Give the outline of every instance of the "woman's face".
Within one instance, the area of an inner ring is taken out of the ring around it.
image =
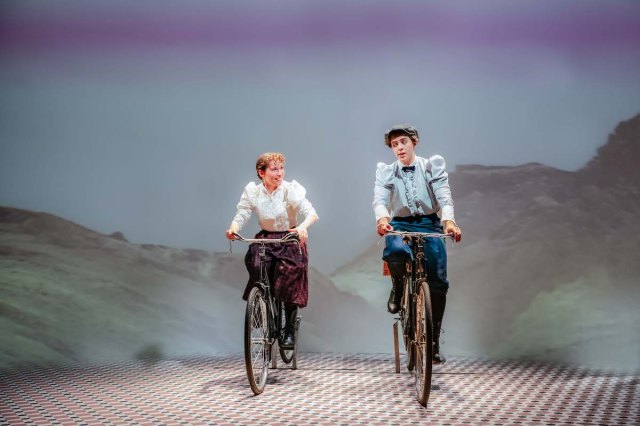
[[[259,174],[262,179],[263,183],[267,189],[275,189],[281,185],[285,175],[284,163],[280,161],[270,161],[265,170],[264,171],[260,170]]]
[[[405,135],[401,135],[394,138],[390,140],[390,144],[393,151],[396,157],[402,164],[407,165],[411,164],[414,160],[415,156],[414,149],[414,143],[409,137]]]

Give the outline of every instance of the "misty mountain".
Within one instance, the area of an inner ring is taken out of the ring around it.
[[[445,352],[464,355],[529,358],[594,365],[607,368],[640,369],[640,264],[638,260],[638,247],[640,243],[640,173],[636,163],[640,157],[640,115],[619,124],[595,158],[577,172],[569,172],[534,163],[514,167],[460,166],[450,176],[456,207],[456,217],[464,233],[462,243],[449,246],[449,272],[451,284],[445,321]],[[390,279],[381,276],[381,245],[373,247],[339,270],[330,278],[342,289],[361,295],[371,303],[382,308],[387,301]]]
[[[50,214],[0,207],[0,367],[39,363],[91,363],[125,359],[237,352],[242,350],[242,342],[245,304],[240,298],[248,277],[243,261],[246,246],[234,242],[234,254],[129,243],[121,233],[104,235]],[[376,328],[376,314],[362,298],[339,290],[322,274],[311,267],[309,306],[302,310],[301,351],[334,352],[358,351],[363,345],[369,346]]]

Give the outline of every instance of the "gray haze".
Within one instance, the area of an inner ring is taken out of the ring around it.
[[[0,49],[0,205],[50,212],[104,233],[122,231],[129,240],[221,251],[229,247],[223,236],[244,185],[254,178],[254,160],[263,151],[282,151],[287,157],[287,177],[303,183],[322,220],[311,229],[311,263],[328,274],[376,239],[370,203],[376,162],[394,160],[382,140],[384,129],[395,122],[411,122],[422,131],[418,155],[443,154],[452,170],[459,164],[514,165],[535,161],[566,170],[577,170],[593,157],[616,124],[640,112],[640,48],[634,32],[626,42],[593,39],[593,49],[567,38],[510,42],[492,37],[463,41],[420,34],[372,33],[366,19],[340,28],[341,40],[307,37],[297,42],[286,33],[287,16],[277,26],[279,33],[263,43],[258,37],[244,42],[215,38],[211,46],[180,40],[175,43],[128,42],[129,32],[119,38],[108,32],[91,39],[76,31],[52,46],[36,40],[61,19],[68,26],[86,22],[109,29],[112,10],[103,16],[71,1],[68,14],[59,10],[41,12],[28,1],[26,6],[9,6],[3,22],[45,23],[38,31],[9,29]],[[522,10],[496,1],[489,10],[447,10],[481,23],[490,11],[503,10],[504,21],[536,11],[532,28],[546,15],[529,5]],[[141,31],[158,32],[157,12],[150,6],[136,6],[136,14],[142,17]],[[253,14],[254,22],[262,22],[262,11],[228,5],[216,8]],[[208,8],[203,2],[188,2],[180,10],[195,15]],[[334,6],[315,6],[312,11],[331,20]],[[625,10],[625,2],[611,2],[611,11]],[[580,2],[568,2],[567,11]],[[290,14],[301,13],[302,5]]]

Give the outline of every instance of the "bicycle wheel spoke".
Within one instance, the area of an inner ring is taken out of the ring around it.
[[[410,312],[411,308],[410,305],[411,301],[410,282],[406,277],[404,283],[404,288],[402,302],[402,308],[400,312],[401,322],[403,333],[403,340],[406,352],[406,366],[409,371],[413,371],[415,364],[415,349],[412,341],[413,333],[410,322],[411,318]]]
[[[419,293],[416,304],[416,318],[415,337],[416,377],[415,375],[416,383],[416,388],[417,392],[420,392],[423,379],[424,364],[423,361],[423,348],[421,344],[423,337],[424,312],[421,308],[422,304],[422,298]]]
[[[253,392],[257,395],[263,391],[265,385],[268,372],[269,333],[267,319],[267,306],[264,300],[261,290],[254,288],[251,292],[248,299],[247,304],[245,320],[245,361],[249,383]]]
[[[422,405],[426,406],[430,393],[432,374],[432,327],[431,308],[429,288],[427,282],[422,279],[417,287],[415,326],[415,341],[416,371],[415,382],[417,398]]]

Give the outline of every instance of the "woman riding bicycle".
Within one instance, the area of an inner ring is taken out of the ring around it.
[[[257,184],[253,182],[247,184],[237,206],[237,211],[225,235],[231,240],[249,220],[253,211],[257,213],[261,231],[256,234],[255,238],[279,239],[290,232],[296,232],[301,244],[271,244],[266,246],[267,269],[275,298],[282,300],[285,304],[286,318],[285,333],[280,345],[283,349],[294,347],[294,324],[297,308],[306,307],[308,300],[308,255],[305,243],[308,237],[308,228],[319,219],[311,203],[307,200],[305,188],[294,180],[290,182],[284,180],[285,172],[285,156],[279,153],[263,153],[256,162],[256,171],[261,183]],[[249,273],[249,279],[242,298],[246,301],[254,283],[258,281],[260,276],[260,262],[257,244],[251,244],[245,257],[245,265]],[[303,221],[298,223],[298,215],[303,216]]]
[[[453,203],[443,156],[435,155],[427,159],[416,155],[414,149],[419,141],[418,131],[410,124],[394,125],[385,135],[385,144],[392,149],[397,161],[390,164],[378,163],[374,191],[373,209],[376,217],[378,234],[382,235],[391,230],[421,232],[436,232],[453,234],[455,241],[460,241],[462,234],[460,228],[455,224]],[[427,261],[426,268],[431,296],[434,328],[434,348],[433,359],[435,363],[446,362],[440,351],[439,338],[449,284],[447,277],[447,259],[446,248],[442,239],[426,239],[424,249]],[[388,264],[392,281],[392,288],[388,303],[388,311],[393,314],[399,312],[403,289],[404,276],[406,272],[406,261],[411,258],[411,251],[402,241],[401,236],[387,236],[383,258]],[[438,214],[442,215],[442,224]]]

